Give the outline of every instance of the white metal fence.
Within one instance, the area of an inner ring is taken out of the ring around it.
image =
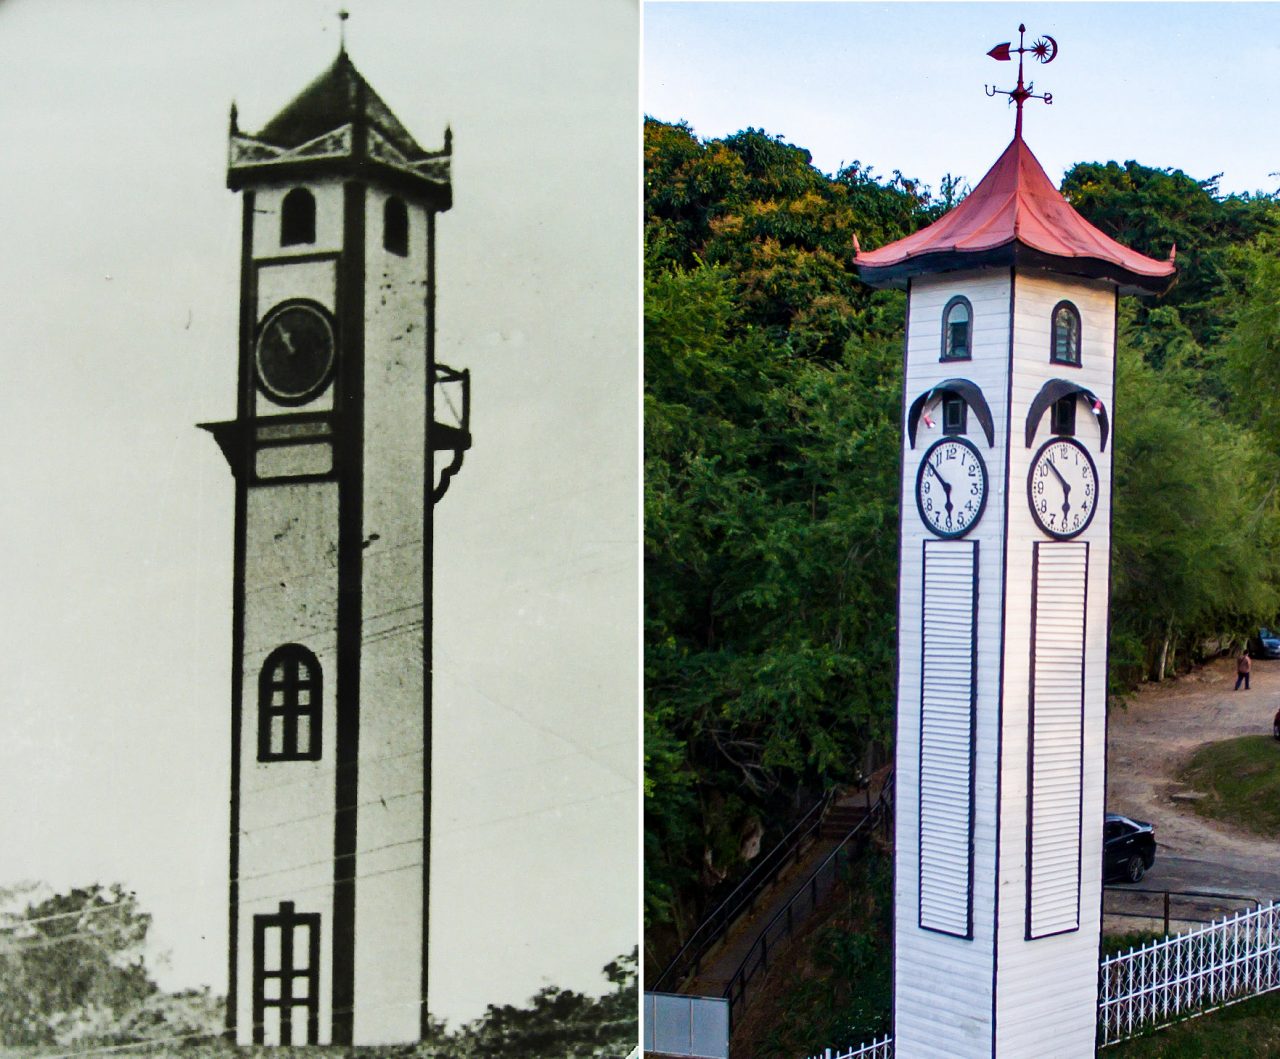
[[[872,1042],[850,1051],[836,1053],[828,1047],[821,1055],[810,1057],[810,1059],[893,1059],[894,1053],[892,1035],[887,1035],[881,1040]]]
[[[1106,1047],[1142,1032],[1280,988],[1280,905],[1274,901],[1229,915],[1193,931],[1163,938],[1100,961],[1098,1043]],[[894,1059],[893,1040],[890,1036],[845,1052],[826,1051],[809,1059]]]
[[[1146,1029],[1165,1025],[1190,1014],[1211,1010],[1280,987],[1280,907],[1274,902],[1235,914],[1196,930],[1154,941],[1142,947],[1103,960],[1100,968],[1099,1043],[1105,1045],[1124,1040]]]

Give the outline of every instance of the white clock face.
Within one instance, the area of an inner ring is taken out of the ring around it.
[[[987,475],[985,465],[976,447],[962,437],[943,437],[927,450],[921,463],[916,481],[916,500],[921,519],[935,535],[945,538],[956,538],[965,535],[981,518],[987,495]]]
[[[1056,539],[1069,539],[1082,533],[1090,523],[1097,507],[1098,483],[1096,467],[1088,451],[1075,439],[1068,437],[1056,437],[1044,443],[1032,462],[1028,480],[1028,497],[1033,517],[1043,531]]]

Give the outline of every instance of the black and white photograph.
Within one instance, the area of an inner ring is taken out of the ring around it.
[[[7,204],[0,281],[0,335],[6,363],[2,582],[6,733],[0,753],[0,1049],[6,1055],[232,1054],[241,1046],[367,1046],[365,1054],[626,1056],[638,1041],[639,745],[639,6],[629,0],[418,4],[393,0],[221,4],[7,0],[0,7],[0,186]]]

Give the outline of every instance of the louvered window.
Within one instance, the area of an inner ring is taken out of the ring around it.
[[[1027,938],[1036,938],[1078,929],[1081,862],[1081,813],[1083,749],[1083,697],[1088,543],[1076,541],[1034,544],[1031,699],[1030,710]]]

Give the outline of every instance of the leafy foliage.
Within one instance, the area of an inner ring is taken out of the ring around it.
[[[107,887],[96,885],[30,902],[22,913],[7,915],[2,926],[6,945],[0,951],[0,1045],[31,1045],[102,1039],[157,992],[143,965],[143,950],[151,917],[139,910],[135,897],[117,885]]]
[[[767,848],[806,798],[833,781],[853,779],[892,734],[903,299],[899,293],[872,291],[856,278],[851,245],[880,246],[925,224],[958,201],[956,182],[944,177],[940,200],[898,172],[884,181],[857,164],[831,176],[814,169],[807,151],[755,129],[701,143],[686,126],[646,122],[645,514],[646,638],[646,955],[652,967],[671,954],[716,892],[746,871],[743,836],[763,824]],[[1116,399],[1111,685],[1115,692],[1183,666],[1273,620],[1280,609],[1280,578],[1267,560],[1280,538],[1280,392],[1268,381],[1280,378],[1280,214],[1271,195],[1223,196],[1215,178],[1196,179],[1179,170],[1081,162],[1065,178],[1063,191],[1085,217],[1123,243],[1160,258],[1178,244],[1179,281],[1163,299],[1123,299]]]
[[[886,185],[854,167],[831,179],[811,168],[808,154],[753,130],[703,147],[683,127],[648,123],[648,266],[646,284],[646,749],[648,921],[688,929],[707,889],[740,863],[741,835],[759,817],[780,828],[795,789],[854,775],[870,742],[889,737],[896,582],[897,460],[903,298],[865,289],[852,268],[854,229],[890,239],[909,232],[925,216],[926,196],[898,175]]]

